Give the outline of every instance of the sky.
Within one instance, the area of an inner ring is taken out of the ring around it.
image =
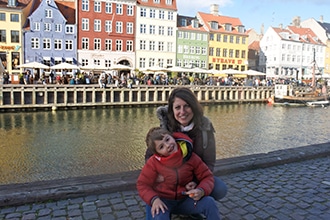
[[[178,13],[181,15],[190,16],[196,16],[197,12],[210,13],[210,6],[213,4],[219,4],[219,14],[226,16],[239,18],[246,29],[252,28],[259,34],[263,23],[264,27],[264,32],[270,27],[278,27],[281,23],[285,29],[285,27],[291,24],[293,18],[300,15],[301,21],[313,18],[318,21],[322,15],[325,23],[330,23],[330,0],[177,0]]]

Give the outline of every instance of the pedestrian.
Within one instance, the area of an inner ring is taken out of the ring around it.
[[[185,134],[178,132],[172,133],[165,129],[160,127],[155,127],[150,129],[146,137],[146,143],[149,149],[153,154],[148,160],[142,169],[137,181],[137,188],[139,195],[151,208],[151,214],[153,219],[162,219],[171,220],[171,213],[180,214],[195,214],[202,213],[208,219],[216,220],[220,218],[220,214],[213,197],[209,196],[213,188],[214,184],[213,174],[199,156],[194,153],[192,140]],[[192,187],[188,184],[196,178],[198,182],[197,186]],[[157,181],[159,176],[163,177],[163,181]]]
[[[207,165],[211,171],[213,171],[216,158],[216,147],[214,134],[215,130],[210,120],[204,116],[203,109],[201,105],[198,101],[194,93],[187,87],[176,87],[171,93],[168,100],[167,106],[158,107],[157,112],[157,116],[160,121],[160,126],[172,132],[183,132],[189,136],[193,140],[194,146],[193,150],[203,161]],[[218,177],[214,176],[214,188],[211,195],[217,201],[225,197],[227,190],[226,184]],[[153,154],[147,149],[145,157],[146,161]],[[147,204],[146,209],[146,215],[150,217],[150,208]],[[198,184],[196,181],[189,184]]]

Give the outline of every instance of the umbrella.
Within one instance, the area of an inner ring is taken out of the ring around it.
[[[120,64],[116,64],[114,65],[113,65],[109,68],[107,69],[112,70],[132,70],[132,68],[128,66]]]
[[[267,74],[265,73],[254,70],[250,70],[252,69],[245,71],[244,71],[241,73],[246,74],[252,76],[264,76]]]
[[[226,69],[221,71],[220,72],[220,73],[227,74],[232,74],[233,75],[238,74],[242,74],[242,72],[238,70],[232,69]]]
[[[64,62],[65,63],[61,63],[50,67],[50,69],[80,69],[79,66],[72,64]]]
[[[147,71],[154,72],[166,72],[169,70],[167,68],[156,66],[151,67],[147,68]]]
[[[208,73],[208,70],[202,68],[196,67],[188,70],[189,72],[198,73]]]
[[[17,66],[19,68],[25,68],[40,69],[49,69],[50,67],[44,64],[37,62],[29,62],[31,63],[27,63]]]
[[[208,74],[213,76],[216,77],[224,77],[228,75],[224,73],[223,73],[219,70],[214,69],[211,69],[207,70],[207,72]]]
[[[187,70],[187,69],[182,67],[176,66],[172,67],[171,67],[167,69],[168,71],[173,72],[186,72]]]

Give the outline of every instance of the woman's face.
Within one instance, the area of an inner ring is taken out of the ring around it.
[[[181,99],[176,97],[174,100],[173,104],[173,108],[174,118],[183,126],[187,126],[192,121],[194,114],[191,107],[190,107],[188,103]]]

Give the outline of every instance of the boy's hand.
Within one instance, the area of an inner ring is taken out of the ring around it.
[[[164,211],[168,209],[165,203],[163,203],[163,201],[159,198],[157,198],[153,201],[151,209],[151,213],[153,218],[156,216],[154,215],[158,215],[160,210],[164,213],[166,212]]]
[[[197,189],[193,189],[189,191],[186,192],[187,195],[189,195],[189,197],[196,201],[200,200],[204,195],[204,191],[198,188]]]
[[[187,183],[185,187],[187,191],[191,190],[196,188],[197,184],[193,181],[189,182],[188,185]]]

